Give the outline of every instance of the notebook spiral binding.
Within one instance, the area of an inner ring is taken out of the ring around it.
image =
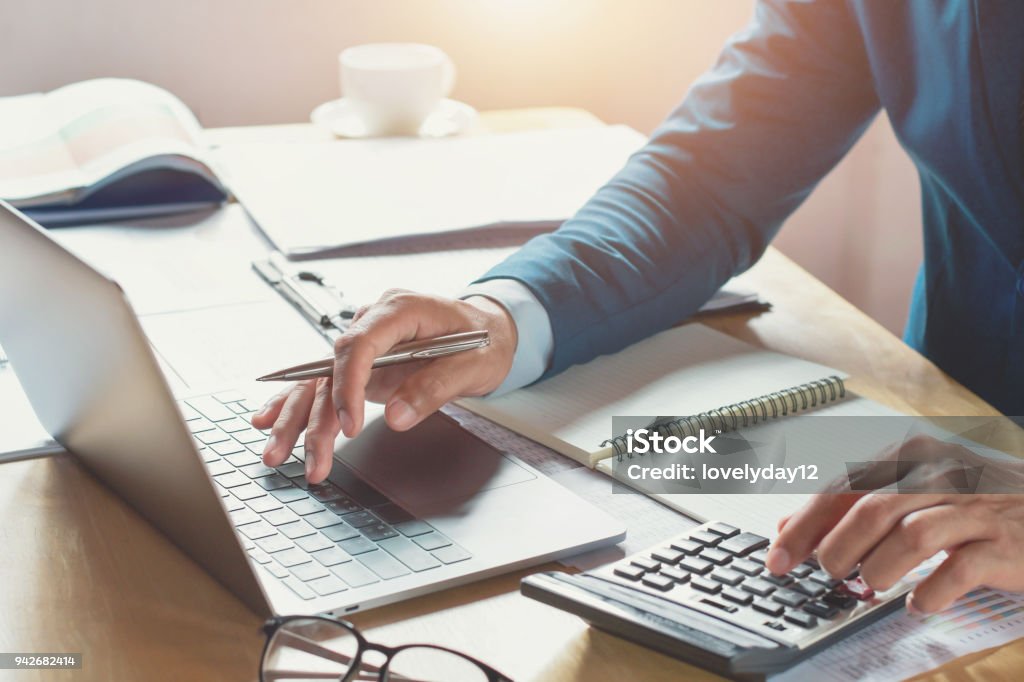
[[[783,417],[818,407],[845,398],[846,390],[843,379],[835,375],[809,382],[787,389],[729,405],[692,416],[662,419],[650,425],[664,436],[675,436],[682,438],[689,436],[697,436],[700,430],[724,432],[733,431],[772,419]],[[617,461],[622,461],[623,457],[632,458],[634,454],[627,452],[627,437],[623,435],[602,442],[601,447],[613,447]]]

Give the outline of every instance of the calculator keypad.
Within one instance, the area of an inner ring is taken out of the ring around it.
[[[772,575],[764,565],[770,540],[722,522],[710,522],[652,548],[589,573],[688,606],[730,621],[787,644],[804,645],[848,621],[868,613],[909,590],[909,585],[903,583],[877,596],[854,572],[843,580],[832,578],[812,557],[785,575]]]

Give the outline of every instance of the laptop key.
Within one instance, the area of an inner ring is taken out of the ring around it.
[[[214,480],[223,487],[228,489],[245,485],[250,483],[250,480],[238,471],[230,471],[232,472],[213,477]]]
[[[251,558],[261,564],[267,564],[273,561],[272,557],[264,551],[257,547],[247,550]]]
[[[240,468],[239,470],[248,477],[253,479],[271,475],[277,473],[274,469],[266,466],[261,462],[257,462]]]
[[[440,548],[431,552],[439,560],[446,564],[451,564],[460,562],[471,558],[471,554],[463,548],[453,544],[445,547]]]
[[[235,418],[235,414],[211,396],[201,396],[201,397],[189,399],[185,402],[205,417],[213,422],[217,422]]]
[[[305,521],[314,527],[319,529],[338,524],[343,523],[341,518],[329,511],[323,510],[303,517]]]
[[[301,580],[306,581],[312,580],[318,578],[324,577],[331,574],[327,568],[316,562],[308,562],[290,568],[291,573]]]
[[[295,539],[301,537],[314,534],[316,530],[302,520],[299,520],[294,522],[282,525],[277,528],[282,534],[291,539]]]
[[[238,531],[250,539],[255,541],[259,539],[276,535],[276,531],[273,526],[263,521],[259,521],[255,523],[251,523],[238,527]]]
[[[231,434],[233,438],[244,445],[247,445],[262,441],[267,441],[266,437],[261,433],[254,429],[250,428],[245,430],[239,431]]]
[[[335,547],[334,543],[330,541],[322,535],[318,534],[313,534],[295,539],[295,544],[300,548],[309,553]]]
[[[305,600],[315,599],[316,595],[315,592],[298,579],[293,576],[288,576],[281,581],[301,598]]]
[[[425,534],[413,536],[412,540],[421,547],[426,550],[431,551],[450,545],[451,541],[446,537],[437,531],[432,531]]]
[[[199,413],[184,402],[179,402],[178,407],[185,421],[192,421],[201,419],[201,415]]]
[[[203,461],[208,464],[209,463],[220,460],[220,456],[208,448],[204,446],[197,448]]]
[[[281,508],[265,513],[262,517],[271,524],[279,527],[298,522],[300,518],[286,508]]]
[[[345,497],[338,499],[327,501],[324,506],[332,512],[338,515],[344,515],[356,512],[362,511],[363,507],[349,498]]]
[[[310,581],[306,584],[321,596],[328,596],[340,592],[345,591],[347,588],[343,581],[332,575],[329,575]]]
[[[348,539],[338,542],[338,545],[349,554],[354,556],[368,552],[376,549],[376,544],[361,536],[357,537]]]
[[[230,516],[233,524],[236,527],[261,521],[261,517],[250,509],[244,507],[236,511],[230,512]]]
[[[289,568],[311,561],[308,554],[296,547],[293,547],[274,553],[274,558],[282,565]]]
[[[276,563],[269,563],[262,566],[277,578],[282,579],[291,576],[287,569]]]
[[[386,539],[395,537],[400,534],[385,523],[377,523],[372,525],[366,526],[359,529],[361,533],[374,542],[379,542]]]
[[[231,489],[232,494],[238,498],[247,502],[250,500],[261,497],[266,495],[266,491],[249,481],[246,485]],[[234,472],[239,474],[241,476],[240,472]]]
[[[190,433],[195,434],[216,429],[215,424],[202,417],[196,420],[189,420],[186,425],[189,429]]]
[[[211,476],[217,476],[232,472],[234,469],[229,463],[222,460],[218,457],[214,457],[214,461],[207,463],[207,469]]]
[[[326,483],[315,486],[311,486],[309,493],[313,498],[320,502],[326,502],[344,497],[343,493],[335,486],[329,483]]]
[[[327,537],[336,542],[360,537],[359,532],[344,523],[339,524],[323,528],[320,531]]]
[[[272,554],[293,548],[295,544],[283,536],[277,534],[272,536],[266,537],[255,541],[256,545],[265,552]]]
[[[308,497],[303,497],[305,498],[288,503],[289,508],[298,515],[302,516],[319,512],[325,509],[321,504]]]
[[[384,580],[396,578],[411,573],[408,569],[393,557],[382,550],[376,549],[373,551],[360,554],[354,557],[366,566]]]
[[[244,420],[237,417],[232,411],[232,417],[229,419],[217,422],[217,427],[228,433],[242,432],[251,429],[250,425]]]
[[[420,520],[412,520],[394,524],[395,529],[399,531],[403,535],[407,537],[414,537],[428,534],[435,530],[427,523]]]
[[[351,587],[356,588],[378,582],[380,581],[374,574],[361,564],[355,561],[351,561],[343,564],[332,566],[329,570]]]
[[[277,467],[279,473],[289,478],[294,478],[303,477],[305,474],[305,466],[303,462],[295,461],[297,462],[289,462]]]
[[[377,542],[379,546],[397,559],[403,564],[413,571],[418,572],[435,568],[441,565],[437,559],[409,540],[397,535]]]
[[[253,499],[247,502],[250,508],[251,508],[258,513],[263,514],[267,512],[282,508],[282,504],[273,497],[268,495],[263,495],[263,496]]]
[[[325,566],[329,567],[348,562],[352,560],[352,557],[338,547],[332,546],[328,548],[318,551],[312,552],[311,555],[315,560]]]
[[[345,515],[344,521],[355,528],[359,528],[377,523],[379,521],[376,516],[366,511],[362,511],[346,515]]]
[[[238,468],[250,465],[262,463],[260,458],[245,450],[225,456],[224,459],[232,465]]]
[[[209,445],[210,449],[217,453],[219,455],[224,456],[242,452],[246,452],[244,446],[232,440],[225,440],[223,441],[214,443]]]
[[[228,442],[231,440],[229,435],[218,430],[210,430],[194,434],[194,437],[205,445],[211,445],[224,442]]]
[[[286,478],[275,473],[271,475],[255,479],[256,484],[268,491],[289,487],[291,486],[291,482]]]
[[[388,504],[372,508],[373,513],[385,522],[394,526],[397,524],[414,520],[413,516],[396,504]]]
[[[227,511],[232,512],[245,508],[245,503],[232,495],[230,495],[224,498],[224,503]]]
[[[303,499],[307,498],[306,492],[296,487],[289,488],[283,488],[271,491],[271,493],[278,501],[288,504]]]

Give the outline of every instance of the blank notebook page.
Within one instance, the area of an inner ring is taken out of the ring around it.
[[[603,441],[613,436],[612,416],[684,416],[693,415],[840,373],[825,366],[755,347],[701,325],[692,323],[659,333],[612,355],[602,356],[586,364],[575,366],[545,381],[495,398],[464,400],[463,406],[589,465],[589,454],[599,450]]]

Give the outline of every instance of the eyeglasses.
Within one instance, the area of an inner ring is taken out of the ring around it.
[[[369,642],[352,624],[334,618],[315,616],[288,616],[269,619],[263,626],[267,639],[261,659],[260,682],[294,681],[375,682],[513,682],[509,678],[475,658],[444,647],[427,644],[413,644],[391,647]],[[376,652],[374,663],[364,659],[368,652]]]

